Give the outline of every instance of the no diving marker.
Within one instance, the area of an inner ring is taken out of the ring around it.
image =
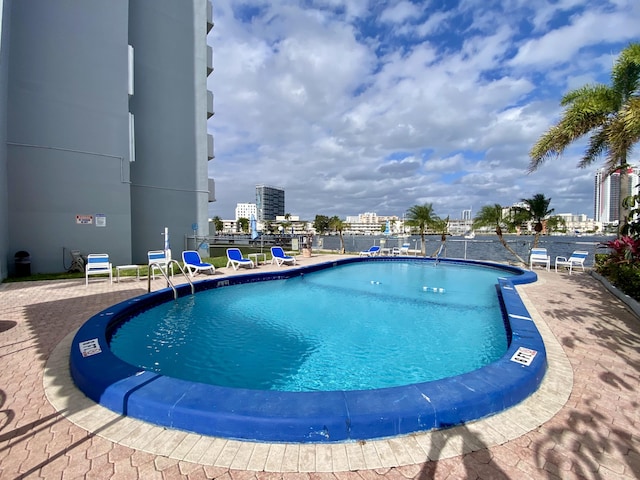
[[[538,352],[534,350],[522,347],[519,347],[518,349],[511,358],[511,361],[527,366],[531,366],[530,365]]]
[[[85,341],[79,343],[79,347],[83,357],[87,357],[101,353],[101,348],[97,338]]]

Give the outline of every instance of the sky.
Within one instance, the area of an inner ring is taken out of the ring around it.
[[[542,192],[556,213],[593,214],[595,169],[604,166],[604,159],[583,170],[577,167],[586,144],[579,141],[558,158],[551,159],[534,173],[528,173],[529,151],[539,137],[561,117],[560,98],[570,90],[592,83],[610,84],[611,68],[622,48],[640,40],[640,0],[431,0],[427,1],[325,0],[214,0],[213,7],[214,26],[207,38],[213,50],[214,72],[208,77],[208,87],[214,94],[214,116],[208,120],[208,132],[213,135],[215,159],[209,162],[209,176],[215,178],[217,202],[209,204],[209,215],[233,220],[237,203],[255,203],[255,186],[260,183],[285,189],[285,212],[312,221],[317,214],[344,218],[366,212],[402,217],[411,206],[431,203],[437,216],[458,219],[466,208],[474,215],[485,205],[509,205]],[[640,147],[632,152],[631,160],[640,163]]]

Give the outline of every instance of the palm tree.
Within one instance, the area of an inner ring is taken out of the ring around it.
[[[341,246],[340,253],[343,254],[345,253],[344,241],[343,234],[343,230],[347,228],[348,224],[344,223],[338,216],[334,216],[329,219],[329,227],[334,230],[338,232]]]
[[[328,216],[324,215],[319,215],[317,214],[313,223],[313,227],[315,231],[319,234],[324,234],[329,228],[329,222],[330,220]]]
[[[407,212],[405,223],[410,226],[417,227],[419,230],[421,237],[421,254],[426,257],[426,249],[425,234],[427,229],[432,226],[435,222],[439,221],[439,217],[434,212],[432,203],[426,203],[423,205],[415,205],[409,208]]]
[[[546,227],[548,232],[561,231],[566,232],[566,221],[561,217],[556,215],[551,217],[547,219],[547,223]]]
[[[531,150],[529,172],[535,171],[547,158],[561,155],[568,146],[585,135],[590,134],[588,146],[578,166],[583,168],[591,164],[602,154],[606,154],[608,173],[620,172],[619,232],[624,229],[628,220],[628,207],[621,202],[630,195],[629,189],[627,157],[635,143],[640,140],[640,43],[632,43],[621,52],[614,65],[611,74],[611,85],[598,84],[585,86],[568,92],[560,101],[565,110],[559,122],[544,133]]]
[[[538,247],[539,238],[543,228],[542,220],[544,219],[554,212],[554,209],[549,209],[551,198],[546,198],[544,194],[535,194],[534,197],[527,199],[521,199],[521,202],[527,205],[528,209],[523,209],[527,214],[529,220],[534,220],[536,223],[534,227],[535,234],[534,237],[533,248]]]
[[[521,262],[525,265],[528,263],[520,257],[507,243],[503,236],[503,227],[509,229],[513,223],[503,216],[502,211],[503,211],[502,206],[498,204],[488,205],[482,207],[473,220],[472,228],[476,229],[482,227],[494,227],[499,240],[504,247]]]
[[[433,252],[435,253],[431,256],[435,256],[440,248],[446,243],[447,236],[449,233],[448,229],[449,227],[449,216],[447,216],[446,219],[438,219],[433,222],[432,226],[434,230],[440,233],[441,237],[441,245]]]
[[[249,231],[249,219],[242,217],[240,218],[239,218],[237,222],[237,226],[240,232],[244,233],[248,233]]]
[[[214,223],[214,228],[216,233],[222,233],[223,227],[224,229],[224,224],[222,220],[219,216],[214,216],[212,220],[213,225]]]

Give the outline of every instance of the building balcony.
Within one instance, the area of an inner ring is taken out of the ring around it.
[[[213,51],[211,46],[207,46],[207,76],[211,74],[213,71]]]
[[[212,135],[208,133],[207,138],[207,144],[208,160],[212,160],[214,157],[214,140]]]
[[[212,92],[211,91],[207,91],[207,118],[211,118],[214,114],[213,104],[214,96]]]
[[[208,192],[209,190],[208,202],[214,202],[216,201],[215,192],[215,180],[212,178],[208,178]]]
[[[213,8],[211,2],[207,1],[207,33],[209,33],[213,27],[214,26],[213,19]]]

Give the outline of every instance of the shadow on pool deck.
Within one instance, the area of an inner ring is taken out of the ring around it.
[[[301,478],[328,479],[389,477],[433,479],[440,478],[595,478],[640,478],[640,411],[636,392],[640,389],[640,321],[594,279],[586,274],[568,275],[536,270],[541,279],[536,284],[518,287],[561,344],[574,372],[561,370],[554,382],[561,386],[573,376],[573,387],[565,405],[542,424],[525,431],[526,419],[516,418],[501,426],[491,417],[485,427],[479,430],[475,422],[428,435],[415,435],[387,441],[321,445],[273,445],[267,452],[261,444],[206,438],[194,439],[183,432],[170,432],[170,437],[149,435],[149,430],[130,423],[129,419],[94,416],[95,407],[70,386],[64,358],[53,358],[64,348],[56,348],[91,315],[117,302],[146,292],[146,281],[127,280],[113,285],[95,280],[86,288],[83,280],[0,284],[0,357],[4,365],[0,373],[0,478],[59,478],[64,469],[65,476],[149,478],[155,475],[164,478]],[[137,450],[99,436],[106,433],[113,437],[136,437],[147,445]],[[65,401],[64,412],[57,412],[46,399],[43,377],[47,390],[53,390]],[[183,461],[148,452],[154,448],[185,450]],[[97,425],[91,433],[71,422],[67,418]],[[251,466],[263,464],[258,470],[285,471],[276,475],[252,470]],[[393,460],[398,467],[383,467],[384,460]],[[306,265],[321,258],[301,259]],[[154,289],[163,287],[162,282],[155,280]],[[275,267],[261,265],[260,272]],[[348,474],[332,471],[353,470]],[[512,440],[505,434],[511,428]]]

